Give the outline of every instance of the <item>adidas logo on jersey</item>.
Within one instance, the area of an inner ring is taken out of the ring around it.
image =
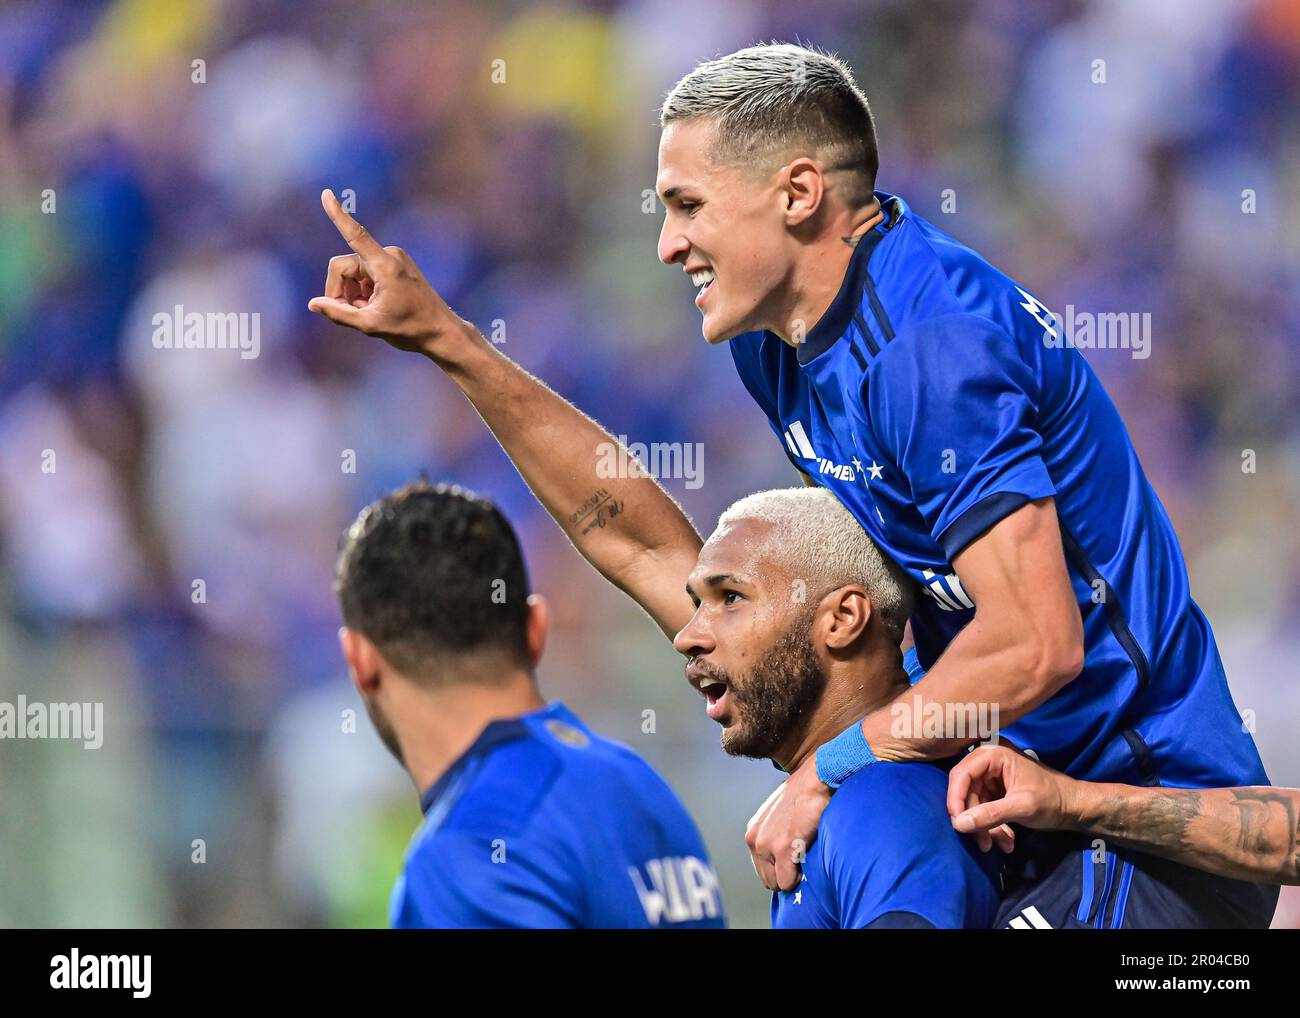
[[[921,585],[922,592],[934,600],[941,609],[948,611],[960,611],[972,609],[976,606],[966,592],[955,572],[941,576],[929,569],[922,572]]]
[[[1020,914],[1010,919],[1006,928],[1017,929],[1026,929],[1030,928],[1041,929],[1049,929],[1053,928],[1042,915],[1037,908],[1031,905],[1023,909]]]
[[[866,473],[860,462],[846,463],[838,463],[828,458],[818,455],[811,444],[801,422],[795,420],[783,434],[790,452],[797,457],[816,461],[818,465],[817,473],[821,475],[829,475],[846,482],[853,482],[860,472]],[[872,477],[879,477],[880,468],[873,464]]]

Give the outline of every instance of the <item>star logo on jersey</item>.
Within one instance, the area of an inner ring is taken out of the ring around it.
[[[869,467],[865,466],[857,456],[854,456],[851,461],[856,473],[862,475],[865,480],[881,480],[884,468],[873,459]]]
[[[817,461],[816,471],[808,470],[809,475],[828,475],[845,482],[855,481],[860,474],[865,478],[869,469],[877,472],[882,469],[873,463],[872,468],[866,468],[855,455],[849,463],[838,463],[828,457],[819,455],[814,449],[801,422],[797,420],[792,422],[783,434],[790,452],[795,457]]]

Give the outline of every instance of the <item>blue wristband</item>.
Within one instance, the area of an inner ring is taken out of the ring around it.
[[[815,755],[816,771],[819,779],[830,788],[835,789],[851,776],[877,761],[862,733],[861,722],[857,722],[830,741],[819,747]]]

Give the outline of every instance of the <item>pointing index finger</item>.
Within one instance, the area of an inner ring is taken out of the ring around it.
[[[390,257],[377,240],[342,207],[332,190],[326,188],[321,195],[322,207],[351,249],[365,260],[374,261],[383,260]]]

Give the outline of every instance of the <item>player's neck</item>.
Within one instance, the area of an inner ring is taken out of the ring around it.
[[[772,759],[787,772],[793,772],[822,745],[837,736],[852,724],[883,707],[909,688],[907,674],[902,664],[902,656],[896,646],[889,646],[859,658],[835,663],[828,670],[825,690],[807,724],[801,727],[788,746],[784,746]]]
[[[789,297],[777,323],[770,330],[789,345],[798,346],[828,310],[841,288],[853,253],[861,238],[886,218],[880,202],[873,196],[869,204],[854,212],[837,218],[818,240],[804,248],[795,267]]]
[[[421,794],[434,784],[474,743],[491,722],[515,718],[542,708],[546,705],[530,672],[522,670],[488,684],[460,681],[432,690],[412,685],[408,695],[393,714],[403,762],[417,789]]]

